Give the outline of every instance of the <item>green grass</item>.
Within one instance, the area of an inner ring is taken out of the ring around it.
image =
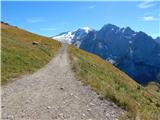
[[[1,81],[2,85],[3,85],[14,79],[12,78],[16,78],[22,75],[31,73],[35,71],[45,65],[55,54],[58,50],[61,45],[60,43],[52,39],[31,33],[21,29],[17,28],[16,27],[4,24],[1,23],[1,40],[2,44],[1,45],[2,49],[1,56],[1,64],[2,62],[1,71]],[[39,44],[37,45],[33,45],[32,42],[35,41],[39,42]]]
[[[137,83],[124,73],[99,57],[95,55],[86,52],[82,50],[76,48],[72,46],[69,46],[68,51],[74,73],[75,72],[77,79],[81,81],[85,84],[90,85],[93,90],[107,99],[108,99],[114,102],[121,107],[127,110],[129,112],[125,115],[120,118],[124,120],[128,119],[147,120],[159,120],[160,118],[160,93],[155,91],[156,90],[151,90],[142,86]]]

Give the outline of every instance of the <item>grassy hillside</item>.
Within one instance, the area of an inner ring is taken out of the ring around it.
[[[2,49],[1,56],[2,59],[1,60],[2,64],[1,69],[1,76],[2,76],[1,80],[2,84],[4,84],[16,77],[18,77],[21,75],[25,74],[30,73],[38,69],[47,63],[54,55],[61,45],[60,43],[52,39],[34,34],[23,30],[16,27],[1,23],[1,40],[2,44],[1,45]],[[34,45],[32,43],[34,41],[39,43]]]
[[[104,98],[109,99],[128,111],[129,111],[127,115],[122,118],[121,119],[127,120],[125,119],[133,120],[131,119],[142,120],[159,120],[160,118],[160,93],[154,90],[150,90],[147,88],[141,86],[124,73],[119,70],[107,62],[103,60],[95,55],[86,52],[82,50],[76,48],[70,45],[68,50],[71,61],[72,66],[78,80],[80,80],[86,84],[91,86],[91,88],[99,94],[103,96]]]

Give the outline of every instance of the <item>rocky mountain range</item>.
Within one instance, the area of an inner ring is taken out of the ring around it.
[[[74,45],[81,49],[82,49],[95,54],[108,61],[112,64],[117,67],[121,70],[126,73],[135,80],[139,83],[143,84],[147,84],[148,82],[153,81],[160,83],[160,45],[157,41],[158,37],[156,40],[149,36],[145,33],[141,31],[137,32],[133,30],[129,27],[123,28],[110,24],[105,24],[99,31],[95,30],[88,27],[81,28],[74,31],[66,32],[65,32],[53,37],[52,38],[56,39],[62,42],[66,42]]]

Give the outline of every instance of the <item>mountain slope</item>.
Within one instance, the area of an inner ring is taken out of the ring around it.
[[[60,43],[52,39],[31,33],[11,25],[5,23],[1,23],[1,28],[2,52],[2,67],[1,71],[2,77],[2,84],[4,84],[16,77],[18,77],[21,75],[25,74],[30,73],[38,69],[47,63],[54,55],[61,45]]]
[[[86,52],[72,46],[69,46],[68,52],[69,52],[71,62],[73,69],[73,70],[76,74],[77,79],[85,83],[86,84],[91,86],[91,88],[99,94],[110,100],[115,102],[122,107],[130,111],[130,114],[128,114],[127,118],[122,118],[125,120],[128,118],[130,120],[134,118],[134,119],[147,120],[159,120],[160,116],[159,114],[160,110],[160,102],[159,104],[160,97],[160,93],[156,91],[143,87],[137,83],[129,77],[127,75],[116,68],[109,63],[97,56]]]
[[[3,120],[81,120],[115,120],[125,112],[125,111],[118,107],[112,102],[106,101],[108,100],[103,100],[103,101],[99,99],[97,94],[88,87],[84,86],[81,82],[77,81],[71,68],[69,61],[67,50],[67,46],[68,45],[64,44],[54,58],[44,67],[31,75],[27,75],[5,86],[2,86],[2,109],[1,113]]]
[[[157,78],[159,72],[160,74],[160,45],[153,39],[149,36],[143,32],[136,32],[132,30],[132,29],[128,27],[124,28],[120,28],[117,26],[110,24],[106,24],[98,31],[93,30],[93,29],[88,32],[81,32],[85,30],[78,31],[70,32],[70,34],[74,34],[74,38],[69,38],[72,44],[82,49],[95,54],[108,61],[126,73],[131,77],[138,82],[142,84],[146,84],[152,80],[160,83],[160,82]],[[74,33],[81,33],[80,35]]]

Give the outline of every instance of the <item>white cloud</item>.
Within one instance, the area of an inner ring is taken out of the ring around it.
[[[41,18],[30,18],[26,20],[28,23],[34,23],[45,22],[45,20]]]
[[[154,2],[154,0],[148,0],[141,2],[138,6],[138,7],[143,9],[146,8],[152,7],[156,5]]]
[[[151,16],[145,16],[142,18],[146,21],[153,21],[157,20],[155,17]]]
[[[95,8],[95,6],[90,6],[87,8],[91,9]]]
[[[152,16],[145,16],[141,17],[139,17],[137,18],[141,21],[157,21],[158,19],[156,17]]]

